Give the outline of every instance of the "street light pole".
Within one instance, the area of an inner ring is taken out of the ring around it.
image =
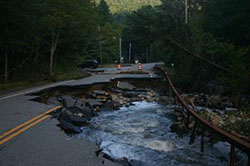
[[[121,49],[122,45],[122,40],[123,39],[119,38],[120,51],[120,62],[121,64],[122,52],[122,47]]]
[[[131,55],[132,45],[130,42],[129,47],[129,64],[131,60]]]
[[[188,0],[185,0],[185,24],[189,23],[188,22]]]
[[[99,49],[100,53],[101,67],[103,65],[102,52],[102,45],[101,36],[99,36],[99,40],[100,48],[99,47],[100,51]]]

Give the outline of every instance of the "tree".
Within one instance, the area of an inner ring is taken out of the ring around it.
[[[71,0],[73,1],[59,0],[25,0],[21,1],[13,0],[0,2],[1,22],[0,30],[5,33],[0,33],[0,54],[1,56],[0,63],[5,69],[0,71],[0,75],[4,74],[6,83],[9,79],[14,80],[34,80],[47,77],[47,72],[51,77],[54,67],[57,62],[64,61],[62,58],[74,59],[76,57],[85,56],[90,43],[98,34],[97,28],[99,24],[99,18],[95,4],[88,0]],[[72,66],[76,65],[75,62],[69,60],[68,63]]]
[[[250,40],[250,1],[246,0],[240,0],[236,1],[232,0],[222,0],[218,1],[214,0],[208,0],[204,7],[204,19],[205,29],[207,32],[211,32],[214,36],[221,38],[221,40],[234,43],[241,46],[249,46]]]
[[[107,23],[111,23],[112,19],[112,14],[110,12],[109,7],[105,0],[101,0],[97,7],[97,8],[100,18],[101,22],[100,20],[100,26],[104,26],[106,22]]]

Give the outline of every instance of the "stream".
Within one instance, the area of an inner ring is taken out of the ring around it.
[[[144,101],[142,102],[134,102],[132,106],[128,107],[122,107],[117,111],[107,112],[101,111],[97,117],[92,118],[91,125],[81,128],[83,129],[83,133],[76,135],[77,138],[86,137],[90,140],[99,144],[105,154],[109,155],[112,159],[120,159],[124,157],[134,166],[193,166],[225,166],[229,165],[229,160],[230,144],[224,142],[220,142],[213,144],[206,143],[204,153],[200,153],[200,137],[196,137],[195,143],[189,146],[189,135],[178,137],[176,133],[172,133],[170,127],[175,120],[173,108],[173,105],[163,105],[153,102],[148,103]]]

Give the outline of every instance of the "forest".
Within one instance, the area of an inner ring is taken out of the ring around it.
[[[37,82],[45,80],[56,81],[61,75],[76,72],[76,65],[86,59],[96,59],[102,64],[114,63],[119,58],[119,38],[122,38],[122,47],[123,55],[128,63],[128,52],[130,43],[132,47],[132,60],[138,59],[142,62],[164,61],[168,67],[175,71],[175,83],[185,91],[202,91],[209,85],[214,84],[223,86],[225,92],[231,93],[237,96],[249,92],[250,86],[250,1],[246,0],[208,0],[190,0],[188,6],[188,12],[185,18],[185,0],[138,1],[136,6],[131,1],[119,0],[101,0],[100,2],[89,0],[12,0],[5,1],[1,0],[0,5],[1,18],[0,53],[0,86],[21,82]]]
[[[142,7],[147,5],[156,6],[161,4],[161,0],[106,0],[106,2],[110,9],[111,13],[123,12],[127,12],[134,11]],[[100,1],[101,0],[96,0],[94,1],[98,4]]]
[[[208,1],[198,0],[189,1],[188,8],[188,14],[185,18],[185,6],[184,1],[172,0],[163,0],[162,5],[154,7],[148,6],[143,7],[135,12],[131,13],[126,16],[123,32],[124,39],[133,45],[133,54],[145,62],[158,61],[164,61],[170,67],[174,68],[175,74],[175,81],[183,90],[191,92],[196,91],[204,91],[209,86],[223,87],[222,93],[232,93],[237,101],[240,95],[249,93],[250,85],[250,21],[250,2],[246,0],[232,1],[234,0],[219,0],[221,1],[212,0]]]

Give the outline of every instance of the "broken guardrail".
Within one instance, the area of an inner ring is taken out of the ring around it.
[[[229,143],[230,143],[231,147],[230,158],[230,166],[234,166],[235,158],[235,148],[237,148],[244,152],[248,155],[248,166],[250,166],[250,143],[226,131],[214,125],[207,121],[203,118],[192,108],[187,104],[178,92],[172,82],[170,78],[169,74],[160,67],[156,67],[156,69],[160,70],[163,73],[167,80],[169,84],[169,89],[172,90],[174,95],[175,95],[182,106],[182,107],[186,109],[189,118],[190,115],[195,118],[196,122],[200,123],[202,127],[201,140],[201,152],[204,152],[204,142],[205,144],[204,135],[204,130],[207,129],[213,132],[218,135],[223,139]]]

